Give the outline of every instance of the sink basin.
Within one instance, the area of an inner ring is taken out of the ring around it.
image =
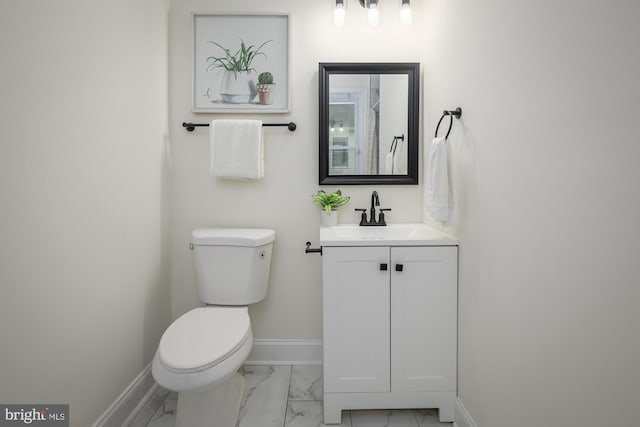
[[[420,229],[410,224],[398,224],[378,227],[376,226],[369,226],[347,225],[334,227],[335,234],[340,238],[379,239],[406,239],[420,232]]]
[[[385,226],[360,226],[356,224],[347,224],[320,228],[320,244],[324,246],[356,246],[417,245],[458,245],[458,239],[424,224],[416,223],[406,223],[404,224],[392,224]]]

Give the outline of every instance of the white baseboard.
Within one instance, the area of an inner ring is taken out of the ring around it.
[[[151,364],[149,364],[118,397],[102,416],[91,426],[94,427],[120,427],[127,424],[131,419],[147,401],[157,386],[151,374]]]
[[[478,427],[467,410],[462,401],[457,397],[455,404],[455,421],[452,427]]]
[[[322,344],[320,340],[285,340],[263,339],[254,340],[252,349],[247,359],[243,364],[250,365],[313,365],[322,363]]]

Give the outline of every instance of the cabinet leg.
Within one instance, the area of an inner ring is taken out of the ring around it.
[[[325,400],[323,403],[323,412],[324,424],[340,424],[342,423],[341,419],[341,415],[342,409],[334,406],[329,403]]]
[[[438,408],[439,420],[441,422],[453,422],[455,421],[454,417],[455,411],[455,403],[451,403],[451,404],[442,405]]]

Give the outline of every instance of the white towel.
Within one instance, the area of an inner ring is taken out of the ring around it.
[[[425,169],[425,175],[424,179],[425,185],[425,218],[441,222],[447,226],[456,226],[458,221],[457,196],[451,167],[450,150],[449,145],[445,137],[437,137],[432,140],[429,154],[428,165]]]
[[[397,175],[407,175],[407,159],[408,157],[404,148],[404,141],[398,138],[397,143],[396,150],[394,150],[393,163],[393,173]]]
[[[385,169],[384,173],[388,175],[390,175],[394,173],[393,167],[394,165],[394,156],[393,152],[389,152],[386,157],[385,160]]]
[[[262,122],[257,120],[213,120],[210,124],[210,145],[211,155],[210,172],[212,176],[231,179],[261,179],[264,175],[263,145],[262,130]]]
[[[385,174],[389,175],[393,174],[398,175],[403,175],[407,174],[406,161],[406,156],[402,154],[403,152],[403,140],[396,137],[395,136],[391,146],[390,151],[385,158]]]

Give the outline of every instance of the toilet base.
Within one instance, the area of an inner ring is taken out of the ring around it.
[[[193,393],[179,391],[176,414],[176,427],[235,427],[237,421],[245,384],[243,377],[236,373],[227,380],[209,390]]]

